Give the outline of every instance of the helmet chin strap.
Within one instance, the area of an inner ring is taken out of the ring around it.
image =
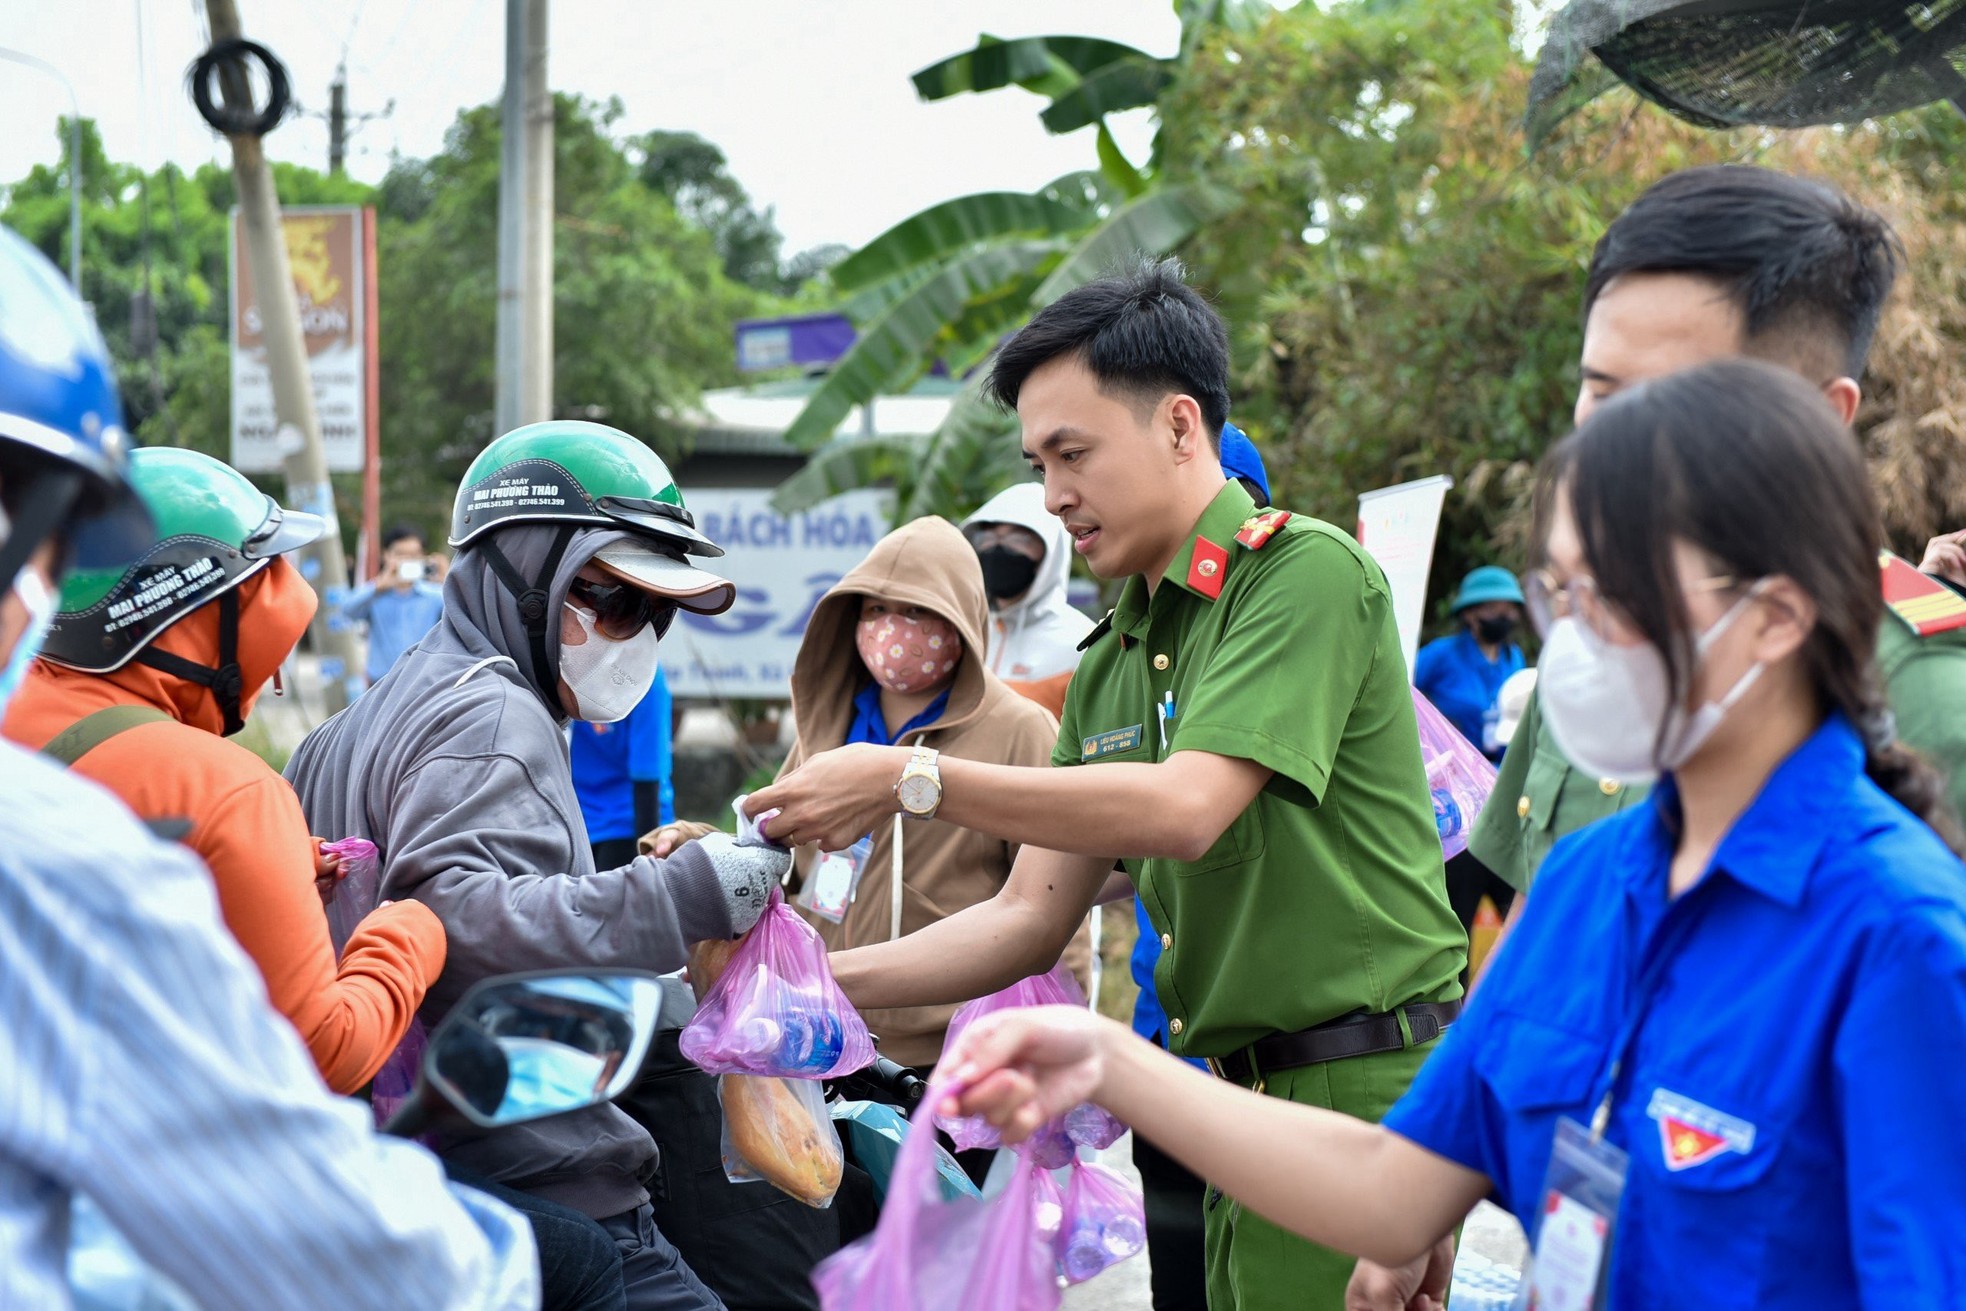
[[[557,717],[565,715],[558,693],[559,671],[548,661],[547,636],[549,617],[557,623],[557,615],[552,615],[550,589],[565,552],[576,531],[575,524],[561,524],[543,563],[539,576],[529,584],[497,545],[494,537],[487,537],[480,547],[491,570],[516,601],[519,614],[528,634],[533,664],[533,682]]]
[[[50,468],[29,476],[18,502],[20,508],[0,543],[0,593],[10,588],[16,576],[39,547],[57,533],[80,497],[84,485],[81,473]]]
[[[223,735],[230,737],[245,727],[240,711],[244,687],[243,672],[237,661],[239,622],[239,597],[235,588],[226,590],[217,600],[219,611],[219,664],[215,667],[204,666],[178,655],[147,646],[136,655],[137,662],[210,689],[224,720]]]

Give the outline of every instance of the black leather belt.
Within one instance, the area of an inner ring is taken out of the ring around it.
[[[1295,1033],[1270,1035],[1226,1057],[1206,1059],[1214,1074],[1247,1087],[1257,1085],[1260,1076],[1331,1061],[1402,1050],[1409,1045],[1400,1021],[1403,1014],[1413,1047],[1436,1039],[1459,1015],[1463,1004],[1458,1000],[1440,1003],[1410,1003],[1394,1012],[1350,1015]]]

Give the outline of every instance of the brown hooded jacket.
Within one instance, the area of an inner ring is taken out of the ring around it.
[[[855,633],[862,597],[875,596],[894,606],[921,606],[956,625],[964,647],[944,714],[935,724],[903,738],[900,745],[925,745],[949,756],[1007,765],[1047,766],[1058,731],[1049,711],[1011,690],[987,667],[986,646],[987,605],[978,558],[961,532],[946,520],[931,517],[915,520],[890,533],[818,603],[808,625],[792,675],[792,705],[798,734],[780,777],[809,757],[843,744],[854,720],[854,697],[870,680],[857,651]],[[901,834],[901,930],[904,935],[994,896],[1006,882],[1016,849],[1011,843],[941,821],[889,820],[878,825],[856,896],[841,925],[807,914],[832,951],[889,941],[892,919],[894,841]],[[937,1062],[953,1005],[870,1011],[864,1017],[890,1059],[917,1067]],[[1087,934],[1081,929],[1066,957],[1083,985],[1088,958]],[[808,870],[817,849],[803,848],[797,868]]]

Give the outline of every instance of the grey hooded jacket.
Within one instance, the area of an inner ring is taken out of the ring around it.
[[[618,869],[596,872],[570,773],[561,707],[549,703],[535,682],[530,643],[514,600],[474,548],[460,555],[445,585],[445,618],[359,700],[308,735],[286,770],[314,832],[328,838],[365,836],[380,848],[382,899],[418,898],[441,918],[449,936],[447,965],[421,1014],[433,1026],[471,985],[488,976],[527,970],[592,967],[672,971],[684,965],[687,942],[732,936],[732,923],[711,862],[694,843],[663,862],[644,857]],[[603,1219],[633,1209],[648,1198],[642,1183],[655,1167],[655,1146],[646,1131],[611,1105],[447,1142],[443,1155],[464,1167]],[[595,528],[576,533],[551,581],[547,657],[558,671],[558,617],[575,572],[597,551],[627,535]],[[525,579],[538,577],[558,525],[519,524],[494,538]]]

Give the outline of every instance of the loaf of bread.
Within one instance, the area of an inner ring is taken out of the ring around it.
[[[828,1204],[841,1183],[843,1164],[841,1148],[830,1119],[822,1126],[790,1081],[779,1078],[725,1074],[719,1082],[726,1123],[726,1172],[734,1178],[744,1176],[743,1166],[796,1199],[818,1208]],[[806,1084],[813,1100],[817,1100],[818,1085]]]

